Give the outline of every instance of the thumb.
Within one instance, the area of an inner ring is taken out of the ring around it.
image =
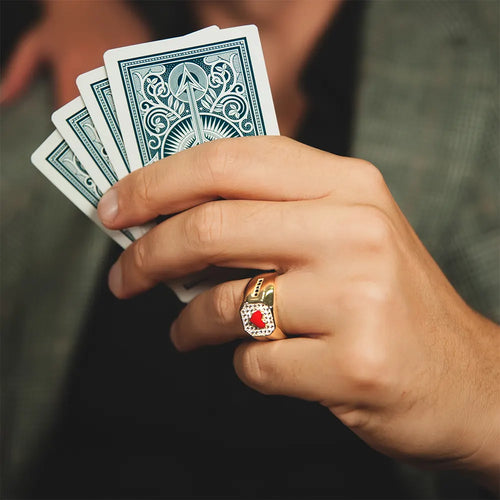
[[[23,36],[10,59],[5,70],[2,83],[0,89],[0,104],[6,104],[11,102],[17,98],[26,90],[42,60],[42,48],[39,39],[39,29],[33,29]]]

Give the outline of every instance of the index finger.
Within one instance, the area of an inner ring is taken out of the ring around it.
[[[194,147],[133,172],[113,186],[102,199],[98,207],[100,219],[108,228],[121,228],[143,223],[158,216],[176,213],[217,198],[280,201],[291,201],[320,198],[328,195],[329,183],[323,181],[329,177],[333,179],[331,158],[341,158],[301,144],[285,137],[268,136],[217,140]]]

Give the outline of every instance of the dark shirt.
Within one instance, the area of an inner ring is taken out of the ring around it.
[[[169,326],[183,306],[166,287],[160,286],[132,300],[118,301],[110,294],[103,274],[87,325],[83,329],[58,425],[41,465],[33,496],[51,498],[164,498],[170,497],[293,498],[334,497],[351,498],[401,498],[405,495],[391,460],[373,451],[322,406],[290,398],[264,396],[244,386],[233,372],[232,359],[235,343],[212,347],[185,354],[177,353],[169,341]],[[297,138],[301,142],[341,155],[349,154],[351,123],[353,113],[358,41],[362,18],[362,3],[347,1],[325,35],[303,73],[303,87],[308,97],[308,111]],[[183,2],[140,4],[161,38],[193,31]],[[118,248],[112,248],[107,269],[119,254]]]

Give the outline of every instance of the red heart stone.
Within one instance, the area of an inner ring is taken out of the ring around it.
[[[252,314],[252,315],[250,319],[250,322],[254,324],[257,328],[263,328],[267,325],[262,321],[262,313],[259,309]]]

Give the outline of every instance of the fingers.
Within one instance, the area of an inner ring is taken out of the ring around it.
[[[319,274],[293,270],[276,277],[275,307],[278,326],[290,337],[282,340],[258,342],[253,340],[238,347],[235,353],[234,364],[239,377],[249,386],[266,394],[279,394],[317,401],[342,413],[359,404],[379,405],[383,396],[380,391],[391,377],[386,366],[386,347],[373,333],[373,320],[362,315],[356,318],[357,324],[354,328],[347,328],[339,322],[335,302],[331,300],[331,284]],[[209,345],[249,338],[243,329],[239,314],[239,310],[248,280],[239,280],[222,284],[200,295],[187,305],[171,328],[171,339],[178,350],[186,351]]]
[[[283,270],[310,257],[312,252],[304,250],[313,246],[322,232],[313,230],[316,224],[321,224],[321,217],[306,206],[309,202],[287,203],[221,200],[210,202],[172,217],[154,228],[124,251],[110,272],[109,284],[112,292],[119,298],[127,298],[150,288],[159,282],[172,279],[201,270],[211,265],[230,267]]]
[[[160,214],[173,214],[216,198],[285,201],[314,199],[326,196],[337,177],[332,168],[332,162],[342,163],[345,159],[309,147],[283,137],[247,137],[243,138],[218,140],[200,145],[172,156],[134,172],[116,184],[102,199],[98,208],[101,219],[108,228],[129,227],[152,219]]]
[[[182,351],[187,351],[206,345],[220,344],[242,338],[248,338],[248,334],[243,329],[240,317],[239,310],[248,279],[223,283],[199,295],[185,307],[171,328],[171,338],[176,348]],[[299,272],[290,272],[276,277],[275,309],[279,326],[284,331],[293,334],[321,334],[317,329],[321,322],[321,318],[314,317],[311,313],[318,298],[312,293],[307,296],[297,292],[305,287],[309,287],[314,292],[313,284],[316,280],[308,274]]]
[[[234,367],[239,378],[248,386],[264,394],[284,395],[312,401],[324,401],[335,384],[335,375],[326,357],[326,340],[322,337],[300,337],[274,341],[262,342],[250,341],[241,345],[236,349],[234,357]]]
[[[30,30],[21,40],[15,50],[9,62],[3,78],[0,94],[0,104],[6,104],[11,102],[18,98],[28,86],[32,79],[42,60],[42,48],[39,42],[39,30]]]
[[[308,400],[323,401],[327,396],[325,380],[334,381],[335,375],[326,359],[327,354],[326,341],[320,334],[305,338],[291,337],[283,340],[258,342],[253,340],[238,347],[235,353],[234,363],[237,374],[248,386],[267,394],[279,394],[303,398]],[[178,350],[185,351],[206,345],[217,344],[248,337],[243,329],[239,314],[239,309],[248,280],[237,281],[224,283],[198,296],[183,310],[171,329],[171,339]],[[314,305],[320,299],[312,293],[308,298],[299,292],[303,288],[318,290],[312,286],[316,280],[311,276],[296,271],[277,276],[275,302],[279,327],[289,333],[310,333],[322,320],[314,315]]]
[[[246,334],[243,329],[239,313],[239,309],[248,279],[225,282],[195,297],[182,311],[177,319],[172,325],[170,333],[171,339],[176,348],[181,351],[188,351],[206,345],[213,345],[228,342],[240,338],[245,338]]]

